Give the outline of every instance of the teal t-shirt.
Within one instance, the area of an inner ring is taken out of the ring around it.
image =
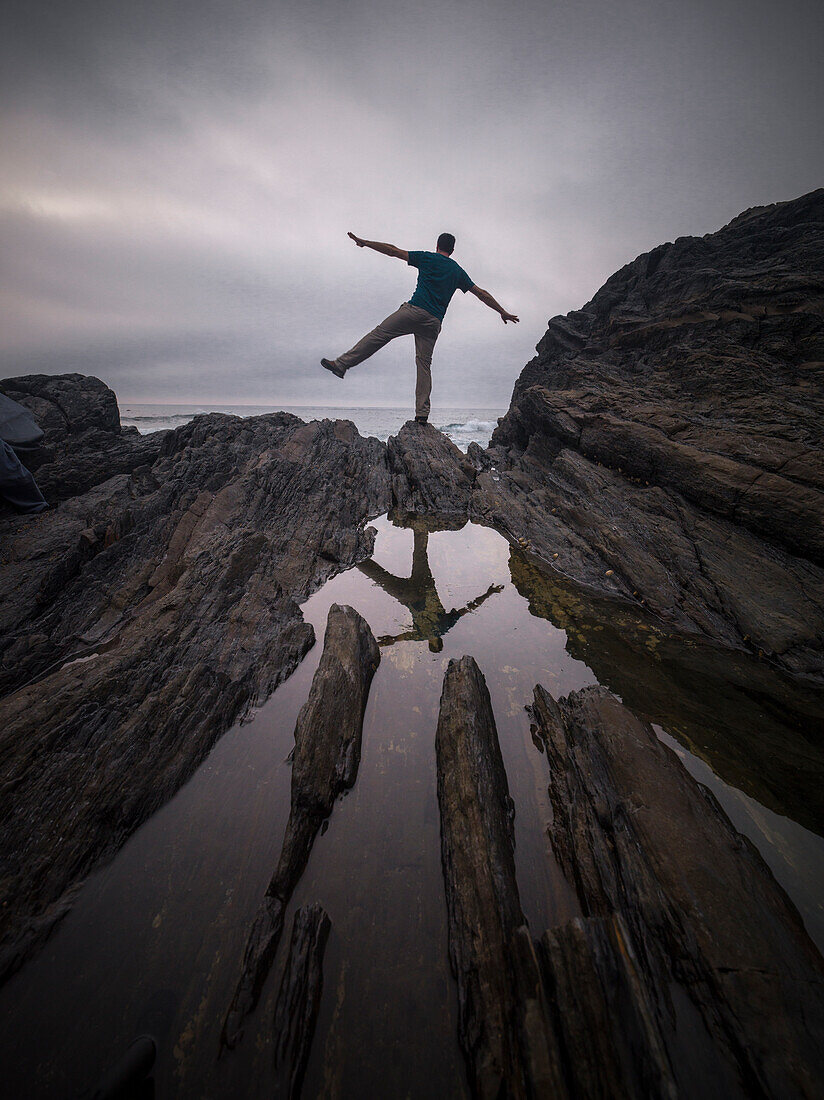
[[[419,274],[415,292],[410,300],[410,304],[420,307],[441,320],[456,289],[466,292],[472,288],[473,282],[466,272],[452,259],[437,253],[422,251],[409,251],[408,256],[408,265],[418,268]]]

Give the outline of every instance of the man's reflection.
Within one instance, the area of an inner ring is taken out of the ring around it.
[[[409,610],[412,616],[412,629],[395,636],[387,635],[378,638],[379,645],[388,646],[400,641],[427,641],[432,652],[440,652],[443,647],[442,638],[461,617],[475,610],[494,593],[502,591],[503,585],[492,585],[483,593],[460,609],[446,611],[437,592],[427,555],[428,537],[430,530],[442,529],[444,524],[429,517],[408,515],[392,517],[394,525],[412,529],[414,542],[411,575],[407,578],[397,577],[371,559],[357,566],[363,573]]]

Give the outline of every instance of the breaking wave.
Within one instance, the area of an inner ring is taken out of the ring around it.
[[[491,420],[472,417],[463,421],[455,421],[445,424],[438,424],[437,421],[433,421],[461,450],[466,451],[471,442],[476,442],[482,447],[486,447],[489,443],[492,433],[497,426],[497,419]]]

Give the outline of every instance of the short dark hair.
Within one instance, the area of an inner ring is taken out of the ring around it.
[[[441,233],[437,242],[437,250],[452,253],[455,246],[455,236],[449,233]]]

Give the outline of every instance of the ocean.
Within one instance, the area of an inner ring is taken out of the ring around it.
[[[293,414],[306,421],[324,419],[345,419],[353,421],[361,435],[374,436],[385,442],[390,435],[394,435],[412,415],[409,407],[352,407],[273,405],[261,406],[239,405],[192,405],[124,403],[120,408],[122,426],[134,426],[143,434],[177,427],[190,421],[197,415],[210,412],[220,412],[246,417],[282,410]],[[499,419],[506,411],[505,407],[488,408],[464,407],[436,409],[430,416],[430,423],[445,433],[464,452],[473,440],[485,448]]]

